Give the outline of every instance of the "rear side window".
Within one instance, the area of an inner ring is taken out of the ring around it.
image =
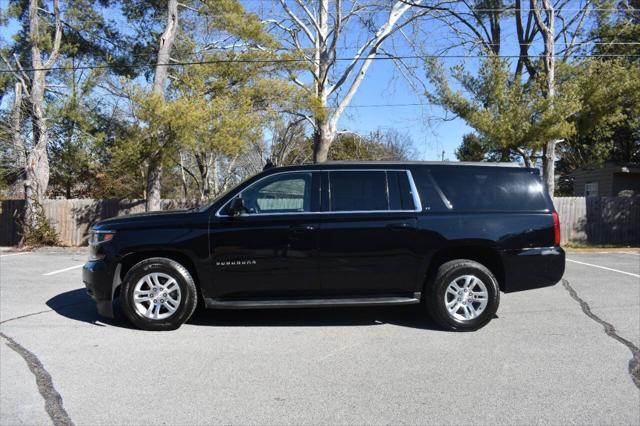
[[[330,202],[332,211],[365,211],[388,210],[389,206],[386,177],[385,171],[332,171],[329,173],[330,187]]]
[[[396,170],[364,171],[351,170],[347,171],[329,171],[329,181],[330,207],[331,211],[414,211],[415,207],[408,176],[406,171]]]
[[[389,193],[389,198],[390,210],[412,210],[416,209],[412,196],[408,176],[406,171],[387,171],[387,177]]]
[[[431,168],[431,174],[436,186],[444,204],[452,210],[461,211],[535,211],[546,210],[548,206],[543,187],[538,177],[526,170],[498,168],[461,166],[453,168]]]

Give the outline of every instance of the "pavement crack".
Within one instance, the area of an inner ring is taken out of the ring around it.
[[[61,396],[54,387],[51,376],[42,364],[36,355],[25,348],[10,337],[0,331],[0,337],[6,339],[8,348],[9,347],[24,359],[35,378],[38,389],[45,402],[45,410],[55,425],[68,426],[74,425],[68,414],[63,406],[63,401]]]
[[[66,308],[67,307],[74,306],[79,304],[86,303],[87,302],[82,301],[80,302],[75,302],[63,305],[53,308],[37,312],[27,314],[15,317],[10,318],[2,321],[0,321],[0,325],[4,324],[8,322],[25,318],[55,311]]]
[[[620,336],[613,325],[605,321],[593,313],[588,303],[581,298],[567,280],[563,278],[562,282],[564,287],[569,293],[572,298],[578,302],[583,312],[590,318],[599,324],[603,326],[605,333],[610,337],[626,346],[632,352],[632,357],[628,364],[629,373],[635,385],[640,389],[640,349],[632,342]]]

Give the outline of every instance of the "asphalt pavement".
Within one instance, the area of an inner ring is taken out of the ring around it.
[[[640,383],[635,383],[631,371],[638,366],[640,339],[640,252],[569,253],[564,281],[550,288],[502,295],[498,317],[482,330],[471,333],[442,332],[427,319],[419,306],[363,308],[238,311],[209,311],[200,313],[177,331],[158,333],[134,330],[123,319],[107,320],[98,316],[81,283],[81,266],[86,257],[85,250],[51,249],[21,254],[0,248],[0,425],[35,424],[301,424],[640,424]]]

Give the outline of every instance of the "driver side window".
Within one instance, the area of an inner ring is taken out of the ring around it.
[[[298,172],[300,173],[289,173],[277,175],[266,179],[244,190],[240,195],[243,199],[246,210],[246,214],[285,213],[308,212],[312,210],[310,209],[312,173]]]

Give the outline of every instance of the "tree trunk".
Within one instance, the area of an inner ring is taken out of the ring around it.
[[[315,120],[316,125],[316,129],[314,133],[313,162],[318,163],[327,162],[329,149],[335,137],[336,133],[335,124],[332,127],[331,120],[322,117]]]
[[[14,101],[12,108],[11,119],[11,128],[13,145],[16,155],[16,161],[18,166],[20,167],[24,166],[25,148],[21,131],[23,102],[22,101],[22,91],[23,87],[22,82],[16,82],[14,93],[15,94]]]
[[[547,143],[544,150],[543,157],[543,176],[545,187],[552,198],[554,196],[555,184],[555,150],[556,140],[552,140]]]
[[[211,166],[211,175],[210,177],[211,181],[210,185],[212,195],[217,196],[220,192],[219,185],[220,187],[220,179],[219,162],[217,157],[211,158],[210,162]]]
[[[503,6],[501,0],[500,2],[492,3],[495,10],[489,12],[490,23],[491,39],[491,49],[494,54],[499,56],[501,49],[501,24],[502,10]]]
[[[552,3],[548,0],[542,0],[542,4],[545,11],[547,22],[545,23],[538,7],[538,0],[532,0],[531,3],[534,14],[544,42],[544,67],[546,76],[547,90],[546,97],[551,100],[550,108],[553,108],[553,100],[555,96],[555,33],[554,26],[555,12]],[[547,190],[552,198],[554,194],[555,184],[555,139],[547,142],[543,150],[543,179]]]
[[[31,45],[31,63],[33,70],[30,95],[33,142],[33,147],[27,157],[25,167],[25,224],[29,230],[36,226],[40,207],[48,186],[50,170],[47,153],[48,143],[48,130],[44,111],[45,107],[46,69],[52,66],[58,58],[62,34],[58,0],[54,0],[55,32],[52,50],[47,61],[43,63],[38,39],[42,37],[39,31],[38,0],[30,0],[29,9],[29,38]]]
[[[183,197],[185,200],[188,199],[188,187],[186,178],[184,162],[183,153],[181,150],[179,153],[180,158],[181,174],[181,180],[183,191]]]
[[[168,0],[167,19],[165,29],[160,39],[156,65],[155,69],[153,87],[153,93],[164,100],[164,89],[168,73],[168,67],[167,65],[170,61],[170,55],[178,29],[178,0]],[[162,162],[163,158],[162,147],[162,135],[158,133],[156,142],[157,146],[157,152],[150,158],[147,179],[147,188],[146,211],[152,211],[160,210],[162,169]]]
[[[147,186],[146,191],[147,195],[146,204],[146,211],[156,211],[161,210],[161,187],[162,165],[160,159],[156,157],[150,161],[147,176]]]
[[[526,68],[530,78],[534,78],[537,73],[535,67],[532,63],[529,57],[529,50],[533,37],[534,32],[531,29],[530,22],[531,24],[531,10],[528,12],[526,29],[523,27],[522,20],[521,0],[515,0],[515,7],[516,29],[517,36],[519,47],[519,56],[516,67],[515,74],[516,76],[520,76],[524,68]]]
[[[14,96],[15,94],[11,115],[11,130],[13,147],[15,155],[15,166],[17,170],[17,179],[12,185],[11,192],[12,196],[19,197],[24,197],[24,178],[25,156],[25,149],[24,140],[22,136],[22,119],[23,101],[22,97],[23,83],[19,80],[15,85]]]
[[[210,171],[207,165],[206,160],[206,153],[201,154],[195,154],[196,163],[200,177],[201,184],[200,189],[200,200],[203,202],[208,198],[210,193],[209,180],[209,175]]]

